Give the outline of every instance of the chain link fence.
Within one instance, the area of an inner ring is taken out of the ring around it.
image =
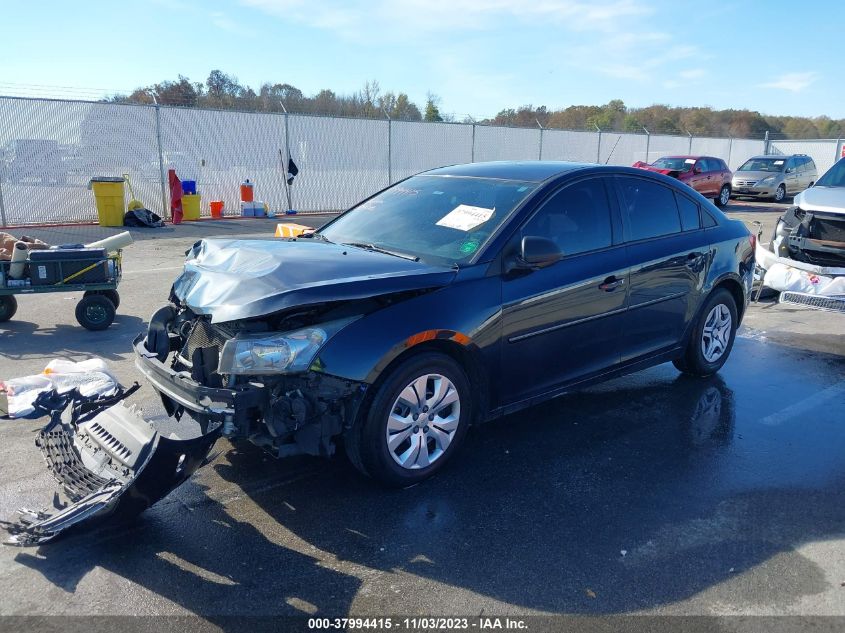
[[[168,169],[175,169],[181,180],[195,180],[202,199],[202,215],[209,216],[209,201],[223,200],[225,215],[239,215],[239,184],[248,179],[255,184],[255,197],[279,213],[292,208],[301,213],[339,211],[385,187],[418,172],[448,164],[497,160],[555,160],[624,165],[674,154],[703,154],[723,158],[733,170],[752,155],[764,153],[806,153],[814,159],[821,175],[841,155],[841,140],[776,141],[664,135],[660,134],[497,127],[482,124],[436,123],[328,117],[298,114],[262,113],[12,97],[0,97],[0,226],[97,221],[92,193],[87,189],[90,177],[129,175],[133,192],[149,209],[165,217],[169,215],[169,189],[164,180]],[[290,188],[285,181],[288,154],[300,170]]]

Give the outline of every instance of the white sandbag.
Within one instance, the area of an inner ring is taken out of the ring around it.
[[[102,359],[94,358],[79,362],[57,359],[50,362],[41,374],[2,381],[0,381],[0,390],[4,391],[7,399],[9,417],[14,418],[26,417],[34,412],[34,402],[41,393],[54,392],[61,395],[76,388],[82,396],[109,396],[117,393],[119,383]]]
[[[821,275],[780,263],[772,263],[766,272],[763,282],[765,286],[781,292],[786,291],[799,292],[821,296],[845,295],[845,275],[836,277]]]

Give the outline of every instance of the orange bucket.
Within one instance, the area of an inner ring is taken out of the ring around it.
[[[209,203],[210,207],[211,217],[218,219],[222,217],[222,213],[224,206],[224,202],[220,200],[216,200]]]
[[[240,185],[240,189],[241,201],[246,202],[253,202],[253,184],[248,180]]]

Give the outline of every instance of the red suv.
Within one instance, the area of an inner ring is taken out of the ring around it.
[[[688,185],[707,198],[712,198],[717,206],[721,207],[726,205],[730,199],[731,189],[732,173],[723,160],[718,158],[707,156],[669,156],[660,158],[651,164],[640,161],[636,162],[633,167],[639,168],[664,174],[674,177]]]

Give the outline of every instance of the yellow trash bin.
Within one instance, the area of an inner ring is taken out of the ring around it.
[[[201,194],[188,194],[182,196],[183,218],[184,221],[195,221],[200,219],[201,198]]]
[[[123,226],[125,209],[124,186],[125,179],[121,177],[94,177],[89,183],[89,189],[93,190],[100,226]]]

